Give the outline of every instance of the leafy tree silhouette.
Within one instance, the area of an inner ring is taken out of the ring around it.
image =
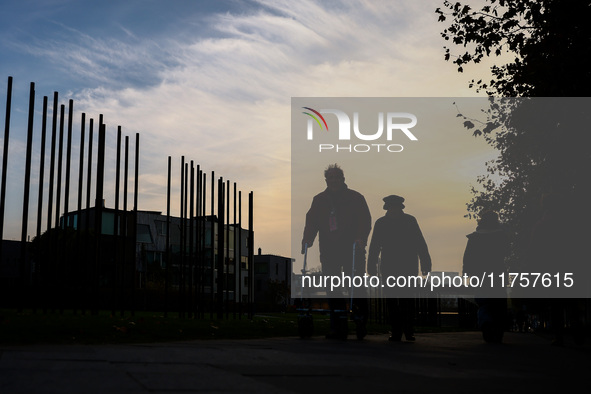
[[[445,0],[442,7],[436,9],[440,22],[446,22],[451,18],[451,24],[440,33],[444,39],[464,49],[462,54],[453,54],[449,47],[445,47],[445,59],[457,65],[459,73],[469,63],[478,63],[485,57],[511,54],[514,60],[502,65],[495,65],[491,67],[493,78],[490,82],[472,80],[469,84],[479,90],[484,90],[490,95],[512,96],[561,97],[588,96],[591,86],[591,67],[589,67],[589,40],[591,36],[591,26],[588,22],[591,16],[591,8],[588,2],[580,1],[554,0],[486,0],[483,6],[477,10],[466,4]]]
[[[480,137],[500,152],[499,158],[487,163],[487,173],[478,178],[479,189],[473,188],[473,198],[468,204],[469,217],[484,210],[496,210],[517,235],[514,243],[517,253],[527,244],[531,228],[541,215],[540,198],[547,193],[558,193],[564,197],[563,212],[573,218],[572,222],[588,223],[591,218],[590,204],[591,196],[591,150],[587,149],[589,139],[587,130],[589,101],[538,99],[532,101],[526,97],[587,97],[591,89],[591,69],[587,55],[591,38],[591,7],[588,2],[553,0],[487,0],[478,11],[469,5],[444,0],[443,7],[436,10],[440,22],[450,23],[441,33],[443,38],[462,50],[461,54],[453,54],[449,47],[445,47],[445,60],[452,61],[461,73],[466,65],[480,62],[484,57],[513,56],[513,61],[491,67],[492,81],[472,80],[469,85],[478,91],[485,91],[489,97],[490,108],[483,110],[482,120],[460,114],[465,128],[471,131],[475,137]],[[520,97],[509,101],[501,97]]]

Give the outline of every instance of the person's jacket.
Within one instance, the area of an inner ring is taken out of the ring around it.
[[[325,190],[314,197],[310,208],[306,215],[306,222],[304,230],[303,239],[313,241],[319,235],[320,260],[324,263],[337,260],[350,254],[355,241],[359,240],[366,244],[371,228],[371,215],[365,199],[359,192],[352,190],[345,186],[342,190],[334,191]]]
[[[497,274],[505,271],[505,258],[509,252],[509,239],[501,227],[489,229],[478,229],[467,236],[468,240],[463,259],[463,273],[472,276],[476,276],[480,277],[483,273],[489,274],[493,272]]]
[[[381,256],[381,276],[417,275],[420,261],[421,271],[425,273],[431,271],[431,259],[426,242],[415,217],[404,212],[397,216],[387,212],[386,215],[376,221],[370,245],[368,259],[368,275],[376,275],[379,257]]]

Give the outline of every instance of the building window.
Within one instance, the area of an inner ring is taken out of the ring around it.
[[[137,224],[137,236],[136,241],[139,243],[153,243],[153,239],[150,230],[149,225],[141,224]]]
[[[265,261],[264,263],[255,263],[254,269],[254,273],[257,274],[268,274],[269,272],[268,265]]]

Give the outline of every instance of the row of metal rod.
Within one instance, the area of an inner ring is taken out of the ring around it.
[[[186,164],[183,156],[181,164],[181,233],[179,299],[178,310],[181,316],[202,317],[208,309],[213,317],[214,310],[219,318],[230,314],[229,295],[235,289],[232,313],[242,315],[242,230],[241,218],[242,214],[241,194],[234,183],[234,241],[234,272],[234,285],[228,283],[230,272],[229,239],[230,225],[230,182],[219,178],[217,182],[217,215],[215,215],[215,175],[212,170],[209,202],[211,206],[209,218],[205,216],[207,200],[207,174],[192,162]],[[99,115],[96,168],[92,171],[94,120],[89,118],[88,145],[85,152],[86,114],[82,113],[81,121],[77,203],[78,231],[82,220],[85,153],[87,151],[85,230],[89,230],[93,176],[95,171],[94,231],[96,235],[90,261],[84,261],[83,273],[89,278],[90,296],[78,305],[83,312],[87,307],[96,313],[99,303],[101,261],[106,257],[102,247],[102,230],[105,172],[106,126],[103,121],[103,114]],[[135,277],[135,259],[126,252],[131,245],[135,252],[136,240],[136,225],[128,227],[129,214],[137,223],[139,182],[139,132],[135,136],[135,170],[132,211],[128,211],[129,136],[125,137],[123,176],[123,208],[119,210],[120,193],[122,134],[118,125],[117,132],[114,221],[112,258],[116,266],[116,276],[120,288],[118,302],[111,303],[114,314],[116,308],[135,310],[134,302],[136,281],[125,277],[130,267]],[[46,234],[53,229],[72,227],[69,203],[71,170],[73,100],[69,100],[67,123],[66,127],[65,105],[58,106],[58,93],[54,91],[47,204]],[[26,264],[32,158],[35,91],[35,83],[30,84],[25,165],[18,286],[23,297],[33,283],[29,282],[30,268]],[[43,96],[36,230],[36,238],[43,235],[42,221],[45,184],[45,151],[47,142],[48,96]],[[4,240],[4,226],[12,96],[12,76],[8,80],[0,200],[0,240]],[[248,288],[247,313],[253,314],[253,193],[249,192],[249,205],[247,246]],[[172,264],[170,231],[171,179],[171,157],[168,157],[165,305],[165,313],[169,311],[170,269]],[[65,239],[62,245],[51,245],[52,255],[43,269],[54,280],[57,264],[61,264],[64,272],[71,268],[65,248]],[[205,220],[210,220],[211,251],[209,263],[205,261]],[[217,291],[214,295],[215,226],[218,228],[217,241]],[[64,153],[64,132],[67,133],[65,152],[65,178],[62,180]],[[208,264],[212,283],[206,284],[204,276]],[[64,185],[63,206],[63,223],[60,224],[62,200],[62,181]],[[206,285],[210,285],[209,301],[205,301]],[[3,242],[0,242],[0,264],[3,260]],[[78,254],[78,258],[82,260],[90,255]],[[188,226],[189,235],[184,234]],[[53,301],[50,295],[46,300]]]

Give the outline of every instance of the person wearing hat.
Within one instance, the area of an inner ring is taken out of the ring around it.
[[[417,276],[420,262],[421,273],[426,276],[431,270],[431,259],[426,242],[415,217],[403,212],[405,199],[397,195],[390,195],[383,198],[384,204],[383,208],[388,212],[376,221],[370,243],[367,269],[369,275],[376,276],[380,270],[383,278],[405,276]],[[414,341],[414,302],[412,289],[393,288],[386,291],[388,309],[392,330],[390,341],[401,341],[403,332],[407,341]]]
[[[306,248],[312,246],[317,235],[319,240],[320,261],[323,275],[334,276],[340,276],[342,272],[351,276],[353,250],[355,250],[355,276],[361,276],[365,275],[365,264],[366,244],[371,228],[371,217],[369,208],[363,195],[355,190],[349,189],[345,181],[344,173],[338,164],[328,166],[324,173],[327,188],[314,197],[310,208],[306,215],[306,221],[302,239],[302,255]],[[328,292],[328,299],[330,310],[330,331],[326,337],[330,339],[347,339],[346,321],[346,314],[341,313],[346,307],[346,301],[341,294]],[[367,302],[358,302],[357,306],[362,309],[361,314],[367,309]],[[358,338],[365,335],[358,333]]]

